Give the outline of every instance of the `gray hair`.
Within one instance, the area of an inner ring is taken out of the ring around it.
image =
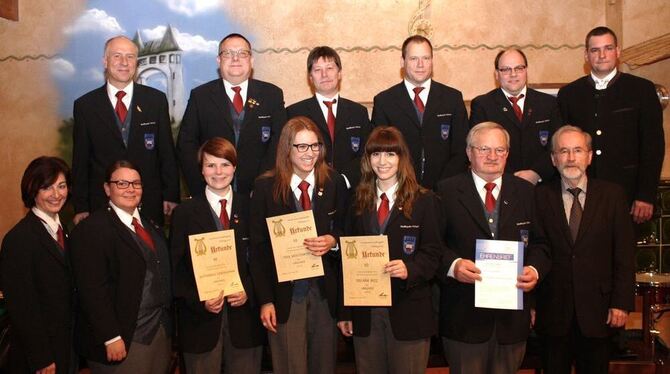
[[[503,126],[495,122],[489,122],[482,122],[478,124],[471,128],[467,135],[466,140],[466,147],[470,147],[474,146],[473,142],[474,138],[480,134],[480,133],[496,129],[502,131],[504,135],[506,147],[509,149],[510,147],[510,138],[509,134]]]
[[[580,128],[572,125],[564,125],[557,130],[553,135],[551,141],[551,151],[553,152],[557,151],[557,145],[558,139],[562,134],[570,132],[574,132],[584,135],[587,145],[587,150],[591,151],[592,147],[592,138],[589,133],[584,131]]]

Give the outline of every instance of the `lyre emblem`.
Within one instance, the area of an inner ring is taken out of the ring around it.
[[[274,220],[272,221],[274,225],[273,228],[273,232],[276,237],[283,237],[285,234],[285,228],[282,223],[282,219],[280,219],[276,221]]]
[[[201,238],[199,239],[194,239],[195,243],[195,247],[194,251],[197,256],[201,256],[206,254],[206,246],[204,242],[205,238]]]
[[[354,241],[345,241],[346,245],[345,254],[346,255],[348,259],[356,259],[357,257],[358,252],[355,243],[356,243],[355,239]]]

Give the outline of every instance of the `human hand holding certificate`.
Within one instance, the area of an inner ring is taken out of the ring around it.
[[[300,212],[266,218],[268,229],[270,236],[278,279],[279,282],[315,277],[324,275],[323,264],[321,257],[313,255],[303,243],[306,238],[314,238],[318,236],[312,210],[307,210]]]
[[[475,264],[481,271],[481,281],[475,282],[475,307],[499,309],[518,310],[523,310],[523,291],[516,287],[518,275],[522,273],[524,244],[523,242],[477,239],[476,244]]]
[[[388,236],[375,235],[371,236],[340,237],[340,247],[343,251],[341,255],[342,261],[344,296],[344,306],[392,306],[390,273],[385,272],[385,266],[389,261]]]
[[[225,296],[244,291],[237,265],[237,259],[234,230],[218,231],[193,235],[189,235],[189,242],[192,264],[200,301],[208,300],[219,296],[223,289]]]

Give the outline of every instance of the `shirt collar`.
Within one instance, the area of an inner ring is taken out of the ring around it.
[[[227,207],[232,204],[232,186],[229,188],[227,193],[223,196],[218,195],[207,186],[205,189],[205,195],[207,200],[211,207],[216,209],[220,208],[220,199],[226,199],[227,203],[226,204]]]
[[[587,187],[587,182],[588,178],[585,174],[578,183],[576,188],[580,188],[582,192],[586,193]],[[567,188],[573,188],[567,183],[565,181],[562,177],[561,180],[561,187],[563,192],[567,192]]]
[[[473,171],[472,170],[472,174],[477,191],[481,194],[484,190],[485,186],[488,182],[482,178]],[[492,181],[496,186],[492,192],[493,196],[495,197],[499,192],[501,187],[502,181],[502,175]]]
[[[414,87],[422,87],[425,89],[421,92],[427,91],[430,89],[432,78],[430,78],[425,81],[419,85],[415,85],[406,79],[403,80],[406,88],[412,95],[415,95],[413,91]]]
[[[39,209],[36,206],[31,208],[31,211],[55,233],[61,225],[58,213],[55,218],[55,219]]]
[[[335,99],[337,101],[335,104],[336,106],[339,102],[339,92],[335,94],[332,98],[328,98],[324,96],[317,92],[315,92],[315,94],[316,98],[320,105],[324,105],[323,102],[324,101],[331,101]]]
[[[137,218],[137,219],[141,224],[141,218],[139,214],[139,211],[136,207],[132,215],[127,213],[127,212],[116,206],[113,202],[109,201],[110,206],[124,225],[128,226],[130,228],[134,231],[134,227],[132,225],[133,218]]]
[[[248,79],[244,81],[239,84],[235,85],[223,79],[224,87],[226,91],[226,93],[228,93],[232,92],[232,87],[241,87],[241,89],[240,93],[243,97],[247,94],[248,84],[249,80]]]
[[[302,182],[302,179],[298,176],[296,174],[292,174],[290,185],[292,191],[294,191],[298,189],[298,185]],[[313,169],[304,180],[309,183],[311,189],[314,187],[315,179],[314,169]]]
[[[117,88],[107,81],[106,87],[107,89],[108,96],[111,98],[115,98],[118,91],[123,91],[127,94],[124,98],[126,97],[131,98],[133,94],[134,89],[134,85],[133,82],[129,83],[128,85],[121,89]]]
[[[505,90],[504,88],[500,87],[506,98],[509,100],[509,97],[519,96],[520,95],[524,95],[524,96],[521,100],[525,99],[527,96],[527,86],[524,86],[518,95],[514,95]]]
[[[603,78],[598,78],[591,70],[591,77],[596,84],[596,87],[601,87],[606,88],[607,84],[615,77],[618,71],[615,67],[612,72],[611,72]]]
[[[378,202],[381,198],[382,193],[385,193],[387,198],[389,201],[389,206],[393,206],[394,203],[396,199],[396,194],[398,187],[398,182],[396,182],[393,186],[389,187],[386,191],[382,191],[379,187],[377,183],[376,186],[376,190]]]

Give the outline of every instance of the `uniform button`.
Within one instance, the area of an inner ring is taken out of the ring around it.
[[[494,221],[492,218],[489,218],[488,222],[491,223],[495,222]]]
[[[598,113],[594,113],[594,117],[598,117]]]
[[[602,133],[602,131],[601,130],[597,130],[596,133],[596,135],[601,135]]]
[[[602,151],[600,150],[596,150],[596,155],[601,155],[602,153]]]

